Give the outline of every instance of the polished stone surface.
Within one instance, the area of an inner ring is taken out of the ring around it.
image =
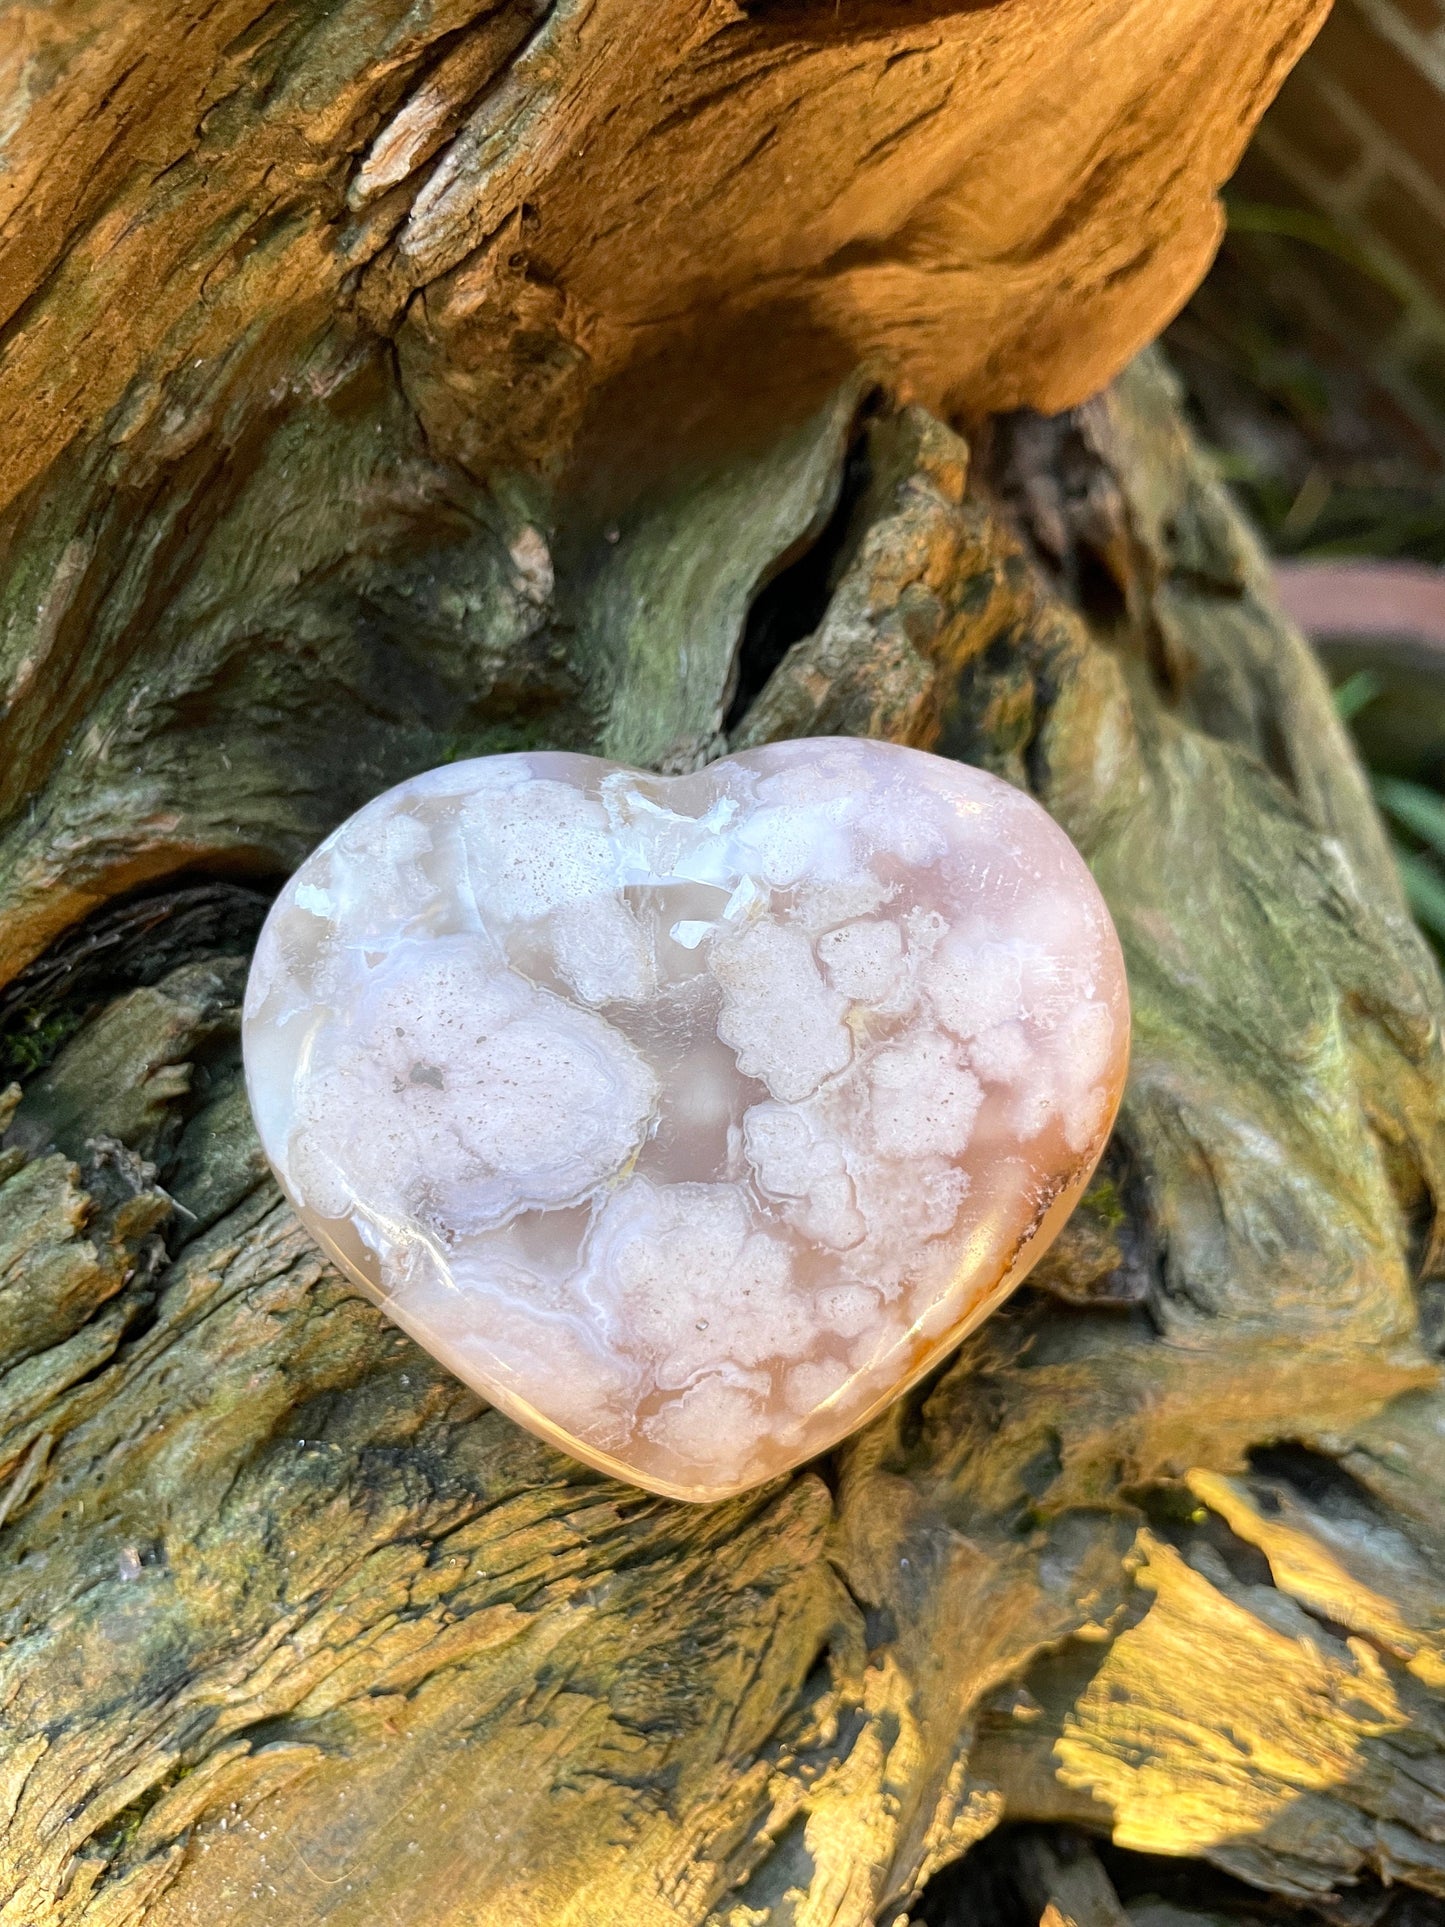
[[[780,1472],[837,1441],[912,1380],[1019,1282],[1071,1210],[1107,1138],[1127,1066],[1128,1010],[1122,956],[1102,899],[1069,840],[1032,799],[980,771],[884,743],[825,739],[759,748],[687,776],[659,779],[577,754],[535,753],[462,762],[414,778],[364,807],[311,856],[281,894],[261,937],[248,987],[243,1034],[249,1091],[266,1152],[304,1222],[330,1254],[435,1356],[498,1406],[592,1464],[677,1497],[717,1498]]]

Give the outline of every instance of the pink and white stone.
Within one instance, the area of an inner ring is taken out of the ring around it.
[[[513,1417],[593,1465],[677,1498],[718,1499],[788,1469],[852,1431],[934,1362],[1022,1279],[1074,1205],[1107,1139],[1125,1075],[1129,1015],[1122,957],[1102,899],[1068,838],[1031,799],[981,771],[880,742],[821,740],[767,746],[669,780],[572,753],[519,754],[459,763],[407,781],[366,806],[316,850],[282,892],[262,934],[248,986],[243,1036],[249,1092],[266,1153],[303,1221],[332,1258],[443,1364]]]

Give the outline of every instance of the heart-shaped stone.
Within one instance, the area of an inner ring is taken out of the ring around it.
[[[822,739],[769,746],[669,780],[572,753],[517,754],[457,764],[406,781],[365,807],[316,850],[282,892],[263,931],[248,986],[243,1034],[249,1092],[266,1153],[303,1221],[329,1254],[445,1365],[513,1417],[595,1466],[677,1498],[716,1499],[778,1474],[848,1434],[926,1369],[1020,1281],[1075,1204],[1107,1138],[1125,1075],[1129,1018],[1122,956],[1103,901],[1076,850],[1037,803],[982,771],[884,743]]]

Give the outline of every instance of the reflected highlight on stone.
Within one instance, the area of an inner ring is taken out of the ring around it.
[[[657,778],[577,754],[490,757],[429,772],[382,795],[333,833],[284,889],[262,934],[247,990],[244,1035],[248,1087],[265,1150],[303,1220],[327,1251],[439,1360],[504,1410],[589,1463],[675,1497],[715,1499],[779,1473],[834,1443],[909,1384],[1018,1283],[1067,1217],[1103,1148],[1124,1081],[1129,1021],[1122,957],[1106,909],[1077,851],[1032,799],[980,771],[885,743],[828,740],[770,745],[683,777]]]

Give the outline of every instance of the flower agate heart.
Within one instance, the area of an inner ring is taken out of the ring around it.
[[[248,985],[243,1032],[248,1086],[265,1151],[303,1221],[327,1252],[426,1348],[498,1407],[590,1464],[677,1498],[716,1499],[782,1472],[848,1434],[931,1365],[1020,1281],[1072,1209],[1106,1141],[1125,1075],[1129,1019],[1122,957],[1107,911],[1080,856],[1037,803],[981,771],[880,742],[821,740],[779,744],[728,758],[696,774],[662,779],[574,753],[516,754],[460,763],[406,781],[359,811],[312,855],[282,892],[263,931]]]

